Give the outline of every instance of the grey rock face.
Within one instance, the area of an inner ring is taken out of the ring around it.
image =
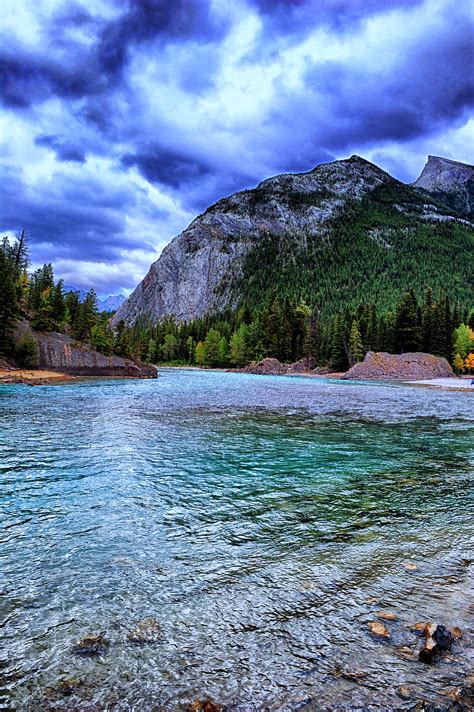
[[[56,371],[73,375],[84,376],[109,376],[139,378],[157,378],[157,368],[148,364],[138,364],[129,359],[114,355],[106,356],[83,344],[79,344],[66,335],[54,332],[48,333],[29,331],[37,341],[39,353],[39,368]],[[23,324],[22,329],[24,334],[27,327]]]
[[[255,189],[236,193],[217,202],[196,219],[165,248],[144,279],[118,310],[110,322],[115,326],[122,320],[129,326],[141,318],[155,321],[170,314],[178,320],[189,320],[226,307],[234,307],[230,293],[225,288],[225,280],[231,273],[238,274],[245,256],[258,239],[266,234],[292,233],[296,240],[303,240],[308,231],[324,234],[325,225],[349,199],[358,200],[379,185],[393,179],[381,169],[356,155],[349,159],[321,165],[306,174],[283,174],[263,181]]]
[[[450,205],[468,217],[474,217],[474,166],[444,158],[430,155],[426,164],[419,178],[413,183],[414,187],[421,188],[443,199]]]

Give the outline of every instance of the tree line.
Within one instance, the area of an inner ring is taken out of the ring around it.
[[[168,317],[154,325],[143,323],[127,329],[123,322],[118,325],[118,337],[122,354],[137,357],[156,363],[185,364],[209,367],[241,367],[265,357],[274,357],[283,362],[294,362],[304,358],[310,367],[325,365],[342,372],[363,358],[368,351],[384,351],[392,353],[422,351],[447,358],[459,371],[466,367],[466,361],[474,347],[474,311],[452,304],[444,293],[435,294],[428,288],[422,300],[418,301],[414,291],[401,293],[395,310],[382,312],[372,304],[361,304],[354,308],[346,307],[332,317],[323,319],[320,310],[311,308],[304,302],[274,294],[269,303],[262,308],[252,310],[248,307],[183,323]]]
[[[72,291],[65,293],[62,280],[55,282],[52,264],[47,264],[31,273],[28,272],[29,262],[29,241],[27,233],[23,230],[15,240],[4,237],[0,244],[0,355],[13,358],[22,365],[33,367],[37,365],[38,357],[36,340],[28,335],[16,341],[13,337],[18,320],[27,319],[34,330],[47,332],[56,331],[66,333],[79,342],[88,342],[104,354],[112,354],[114,349],[114,335],[108,324],[109,314],[99,314],[97,306],[97,296],[92,288],[82,301],[78,292]]]
[[[36,341],[28,336],[14,342],[15,326],[20,319],[27,319],[34,330],[63,332],[80,342],[87,342],[106,355],[115,354],[159,364],[193,365],[208,367],[241,367],[270,355],[284,362],[294,362],[305,358],[309,367],[327,365],[341,372],[362,359],[369,350],[396,353],[421,351],[448,358],[458,371],[474,368],[474,311],[451,301],[445,293],[428,289],[420,300],[413,290],[400,293],[395,309],[387,310],[370,303],[346,306],[328,317],[321,307],[309,306],[304,300],[285,295],[284,289],[273,289],[269,297],[262,305],[251,308],[248,304],[236,310],[211,315],[183,323],[168,317],[155,324],[142,322],[129,329],[122,321],[113,332],[109,325],[110,314],[98,314],[96,294],[92,288],[82,301],[77,292],[64,293],[63,280],[55,281],[53,267],[49,263],[29,274],[28,237],[24,230],[14,241],[4,238],[0,245],[0,355],[12,357],[22,365],[35,366],[37,359]]]

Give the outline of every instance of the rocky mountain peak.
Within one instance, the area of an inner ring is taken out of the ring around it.
[[[459,212],[433,201],[427,193],[402,184],[380,168],[357,155],[320,165],[308,172],[281,174],[264,180],[255,188],[235,193],[218,201],[193,220],[190,225],[165,248],[144,279],[118,310],[112,320],[112,326],[123,320],[128,326],[144,320],[156,321],[167,316],[173,316],[179,321],[187,321],[207,314],[237,307],[241,296],[240,286],[267,268],[270,257],[262,258],[264,249],[276,251],[270,259],[275,262],[279,255],[278,245],[286,244],[282,253],[291,265],[297,258],[307,262],[310,242],[313,255],[325,246],[344,238],[346,227],[357,213],[367,239],[373,241],[374,249],[391,250],[398,240],[391,222],[406,219],[407,223],[404,235],[409,236],[413,220],[438,222],[460,219]],[[428,165],[436,165],[446,160],[429,158]],[[366,212],[370,203],[373,214],[371,224]],[[363,201],[367,203],[360,216],[358,212]]]
[[[474,166],[447,158],[429,155],[428,160],[419,177],[413,184],[414,187],[428,191],[441,199],[460,213],[469,218],[474,218]]]
[[[439,191],[443,191],[450,192],[454,187],[464,185],[468,180],[474,176],[474,166],[453,160],[437,156],[429,155],[427,162],[418,178],[413,185],[432,192]]]

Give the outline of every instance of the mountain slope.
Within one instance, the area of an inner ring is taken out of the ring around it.
[[[216,203],[198,217],[168,245],[137,288],[118,310],[112,321],[116,325],[121,319],[129,326],[141,319],[155,321],[170,314],[183,321],[237,305],[259,306],[273,290],[319,304],[328,314],[346,303],[355,303],[364,299],[389,306],[403,288],[447,286],[453,298],[466,299],[469,291],[469,257],[473,259],[474,242],[472,225],[451,208],[423,190],[404,185],[376,166],[357,156],[349,159],[322,165],[307,173],[281,175],[265,180],[255,189],[237,193]],[[446,273],[453,271],[452,284],[447,285]]]

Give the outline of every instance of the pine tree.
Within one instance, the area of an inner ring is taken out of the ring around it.
[[[208,333],[204,342],[204,348],[203,359],[204,365],[211,367],[219,365],[219,352],[220,334],[215,328],[211,328]]]
[[[361,335],[359,330],[357,321],[353,320],[351,328],[350,336],[349,341],[349,349],[352,363],[358,362],[363,360],[364,356],[364,348]]]
[[[13,346],[13,331],[18,315],[18,310],[17,291],[15,287],[14,271],[11,259],[7,255],[3,249],[0,249],[0,354],[5,356],[11,354]]]
[[[204,345],[202,341],[198,341],[196,345],[195,354],[195,361],[198,366],[202,368],[204,360]]]
[[[307,326],[303,349],[305,358],[307,359],[309,368],[311,368],[318,363],[320,356],[321,341],[320,320],[320,315],[318,310],[315,310],[310,317]]]
[[[59,280],[55,287],[53,288],[52,301],[52,312],[51,316],[55,327],[60,329],[66,319],[66,305],[63,292],[63,280]]]
[[[416,298],[413,292],[411,291],[404,294],[398,304],[395,317],[395,346],[397,353],[401,353],[418,351],[420,347],[420,329],[418,320],[417,305]]]
[[[218,356],[219,363],[222,367],[227,363],[228,357],[228,345],[227,340],[224,335],[219,339]]]
[[[337,371],[346,371],[349,366],[348,351],[347,336],[346,338],[344,319],[343,315],[339,313],[334,322],[331,344],[330,366]]]

